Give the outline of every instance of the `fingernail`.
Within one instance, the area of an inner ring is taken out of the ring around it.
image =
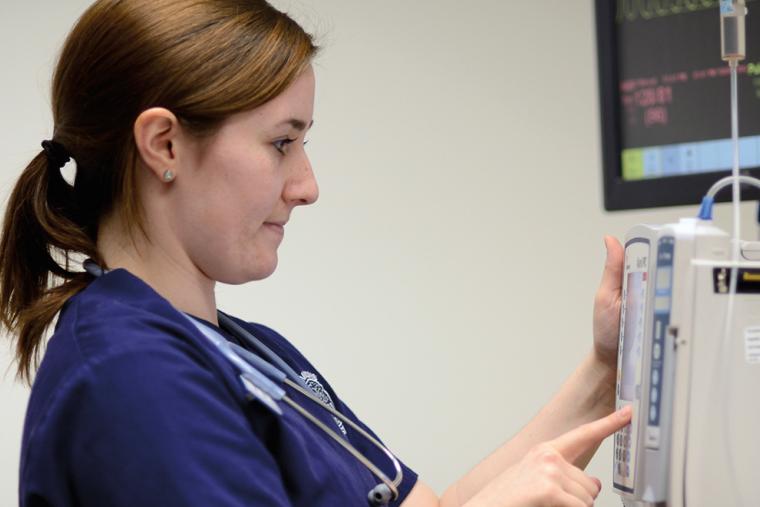
[[[618,414],[620,418],[624,420],[629,418],[632,414],[632,407],[631,405],[627,405],[618,411]]]

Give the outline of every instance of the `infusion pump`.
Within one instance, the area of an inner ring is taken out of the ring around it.
[[[736,295],[730,296],[732,242],[729,235],[706,220],[684,219],[676,224],[634,227],[626,237],[616,394],[617,408],[633,405],[632,423],[614,435],[613,483],[625,506],[709,507],[728,506],[760,506],[760,243],[742,243],[742,257],[737,270]],[[730,327],[725,326],[729,299],[734,300]]]

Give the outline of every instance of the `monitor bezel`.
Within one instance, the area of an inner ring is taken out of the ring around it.
[[[636,209],[698,204],[709,187],[717,180],[728,175],[730,171],[656,178],[634,181],[627,181],[622,178],[621,155],[622,138],[621,133],[621,111],[619,89],[617,52],[618,46],[615,17],[615,9],[616,3],[609,0],[595,0],[595,7],[600,95],[601,132],[604,209],[608,211],[629,210]],[[753,188],[746,188],[742,190],[742,200],[760,199],[760,191]],[[742,169],[742,173],[760,178],[760,168]],[[720,202],[731,200],[731,192],[724,191],[719,194],[716,200]]]

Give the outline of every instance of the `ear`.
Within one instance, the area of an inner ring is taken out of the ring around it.
[[[178,174],[179,169],[177,161],[176,145],[180,135],[180,125],[178,120],[172,112],[164,108],[152,108],[142,112],[135,121],[133,132],[135,141],[140,158],[146,168],[160,180],[166,182],[165,178],[167,171],[171,171],[172,179]]]

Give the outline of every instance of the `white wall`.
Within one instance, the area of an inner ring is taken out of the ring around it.
[[[634,222],[665,222],[695,211],[691,208],[609,214],[602,211],[600,153],[593,10],[591,0],[549,0],[531,3],[530,10],[516,0],[384,0],[279,0],[276,5],[287,8],[319,34],[324,51],[317,64],[318,88],[316,123],[309,148],[323,193],[317,206],[299,210],[289,226],[278,273],[263,283],[220,289],[221,307],[239,315],[269,324],[291,338],[319,366],[339,392],[423,478],[440,491],[518,429],[540,408],[591,347],[591,306],[603,259],[603,234],[622,235]],[[85,0],[0,0],[0,112],[0,192],[5,196],[15,178],[51,131],[48,90],[52,61],[68,29],[89,2]],[[12,369],[0,381],[0,505],[15,505],[19,447],[27,390],[14,382]],[[620,504],[610,490],[611,448],[606,443],[588,469],[606,485],[596,505],[606,507]],[[10,355],[2,356],[2,366],[10,364]]]

